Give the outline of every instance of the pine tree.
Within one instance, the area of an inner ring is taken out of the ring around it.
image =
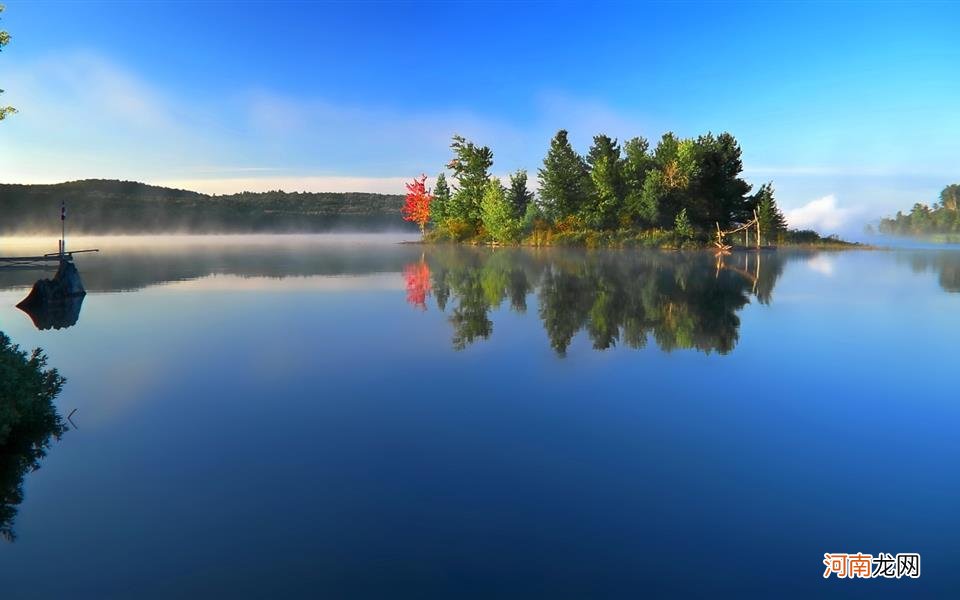
[[[589,151],[586,162],[590,167],[591,188],[592,194],[589,202],[584,206],[583,213],[584,219],[591,228],[603,229],[615,226],[623,204],[623,181],[621,151],[617,141],[605,135],[594,136],[594,142]]]
[[[686,208],[682,208],[676,216],[674,222],[674,231],[679,239],[686,241],[692,239],[694,235],[694,229],[688,217]]]
[[[756,206],[757,214],[758,219],[762,236],[766,241],[777,240],[780,235],[787,229],[786,221],[775,200],[772,183],[766,183],[761,186],[752,199]]]
[[[568,140],[567,130],[559,130],[551,141],[550,148],[539,171],[540,197],[546,215],[555,222],[567,217],[578,214],[587,202],[591,185],[586,163],[573,149]]]
[[[649,153],[649,143],[643,137],[638,137],[628,140],[624,145],[624,158],[622,170],[624,189],[624,211],[622,215],[625,225],[635,221],[645,225],[645,219],[641,218],[641,201],[645,180],[648,173],[654,166],[653,159]]]
[[[433,200],[431,206],[431,223],[434,228],[441,226],[449,216],[450,203],[451,199],[449,187],[447,183],[445,174],[441,172],[437,178],[433,194]]]
[[[527,185],[528,180],[527,171],[520,169],[510,176],[510,187],[507,193],[509,203],[512,207],[516,218],[523,218],[527,211],[527,207],[533,200],[533,193],[528,190]]]
[[[455,156],[446,167],[452,171],[456,185],[449,204],[448,217],[460,219],[469,224],[475,226],[480,224],[481,216],[480,206],[490,175],[489,170],[493,163],[493,154],[489,147],[477,145],[456,134],[450,144]]]

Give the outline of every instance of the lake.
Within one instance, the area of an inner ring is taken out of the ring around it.
[[[29,316],[15,307],[43,271],[0,271],[0,329],[23,348],[41,347],[66,382],[55,403],[68,429],[23,480],[7,477],[1,491],[10,541],[0,543],[2,597],[505,597],[910,595],[959,594],[960,416],[956,365],[960,326],[960,250],[778,251],[738,254],[502,249],[399,244],[402,236],[326,236],[142,237],[70,240],[71,248],[100,247],[102,252],[75,257],[89,294],[64,314]],[[865,581],[822,578],[824,552],[921,553],[921,578]],[[2,255],[55,248],[55,240],[0,240]]]

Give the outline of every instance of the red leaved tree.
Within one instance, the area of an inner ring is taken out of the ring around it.
[[[408,192],[405,199],[405,203],[402,209],[403,220],[415,222],[420,226],[421,235],[424,235],[426,225],[430,218],[430,204],[433,199],[432,194],[426,190],[425,183],[426,175],[422,175],[406,185]]]

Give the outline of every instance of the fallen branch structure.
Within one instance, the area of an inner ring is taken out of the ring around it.
[[[733,247],[725,243],[725,236],[742,231],[744,232],[745,240],[745,246],[749,246],[750,242],[749,237],[751,228],[755,227],[756,231],[756,246],[758,250],[761,246],[761,229],[758,217],[755,209],[753,212],[753,219],[739,226],[729,230],[721,230],[718,223],[716,223],[717,232],[716,234],[717,238],[714,243],[717,248],[722,251],[728,251]]]

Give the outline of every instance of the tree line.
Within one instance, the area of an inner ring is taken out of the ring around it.
[[[433,239],[490,240],[503,243],[538,242],[545,236],[581,237],[614,233],[634,235],[644,231],[650,240],[667,239],[680,243],[706,241],[716,229],[751,220],[755,210],[767,241],[776,242],[786,230],[786,222],[776,202],[771,182],[751,193],[752,186],[741,177],[743,169],[740,146],[732,135],[707,133],[696,138],[681,138],[670,132],[663,135],[653,149],[644,137],[634,137],[623,143],[605,134],[596,135],[586,154],[581,155],[574,149],[565,130],[558,130],[537,173],[538,194],[531,191],[526,170],[512,172],[506,185],[492,175],[493,151],[457,135],[450,144],[453,155],[444,172],[438,174],[431,196],[429,222]]]
[[[301,192],[276,191],[213,195],[128,181],[106,180],[84,180],[50,185],[0,184],[0,233],[35,232],[59,232],[60,202],[66,202],[68,211],[67,232],[90,234],[171,232],[212,233],[285,232],[317,232],[337,229],[373,231],[396,230],[404,227],[398,219],[403,200],[400,194]]]
[[[939,202],[935,202],[931,205],[916,202],[908,214],[898,211],[894,217],[881,219],[879,229],[881,233],[896,235],[940,234],[960,233],[960,184],[952,184],[946,186],[939,195]]]

